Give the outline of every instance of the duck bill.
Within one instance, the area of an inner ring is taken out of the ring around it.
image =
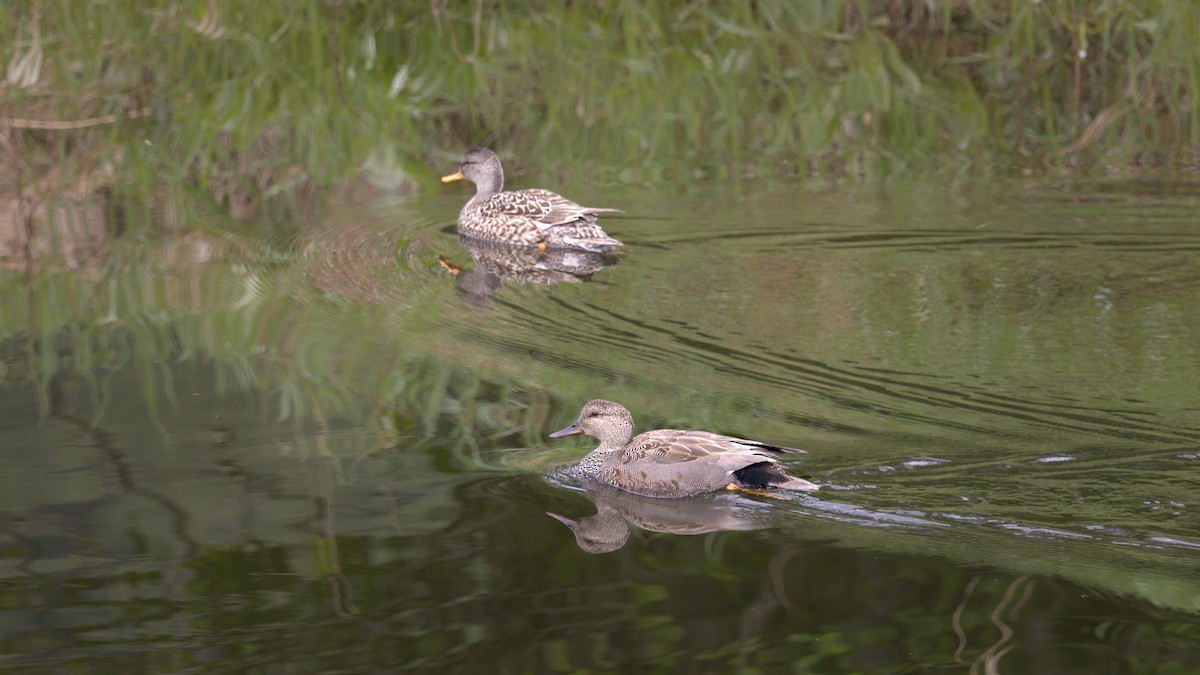
[[[464,179],[464,175],[459,171],[452,174],[441,177],[441,182],[446,183],[460,180]]]
[[[553,433],[549,434],[549,438],[557,439],[573,435],[582,434],[583,430],[577,421],[569,426]]]

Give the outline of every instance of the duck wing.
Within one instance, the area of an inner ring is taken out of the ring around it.
[[[804,452],[797,449],[769,445],[761,442],[698,431],[670,430],[655,430],[636,436],[623,451],[614,472],[619,474],[625,488],[637,493],[652,496],[684,496],[722,489],[731,483],[742,483],[737,473],[752,466],[763,465],[779,467],[774,455],[784,452]],[[771,474],[785,475],[781,469],[770,469]]]
[[[632,440],[624,452],[639,461],[655,464],[674,464],[682,462],[713,461],[715,457],[744,458],[747,462],[774,461],[773,455],[788,453],[806,453],[802,449],[767,444],[762,442],[700,431],[663,429],[643,433]]]
[[[460,232],[476,237],[529,245],[543,244],[550,248],[574,249],[603,253],[622,246],[622,242],[607,235],[597,222],[596,213],[617,210],[585,207],[547,190],[533,189],[499,193],[478,202],[469,202],[460,218]]]
[[[479,206],[480,210],[492,216],[528,218],[532,220],[540,220],[551,207],[547,200],[543,196],[535,193],[548,192],[539,190],[522,190],[501,192],[491,196]]]
[[[586,207],[549,190],[539,189],[528,189],[506,194],[520,195],[519,202],[530,211],[520,213],[531,218],[540,229],[566,224],[581,220],[591,223],[595,222],[596,214],[606,212],[619,212],[619,209]]]

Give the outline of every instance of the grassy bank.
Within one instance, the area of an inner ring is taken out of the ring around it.
[[[410,181],[427,180],[467,145],[493,145],[528,169],[594,171],[631,180],[790,174],[870,174],[935,166],[1043,170],[1047,167],[1194,164],[1200,129],[1200,6],[1190,0],[1020,1],[999,2],[866,0],[644,3],[626,0],[515,4],[484,2],[189,2],[11,3],[0,15],[0,37],[6,69],[0,106],[5,194],[93,190],[99,185],[190,186],[222,202],[282,191],[303,181],[330,182],[371,164],[397,169]]]

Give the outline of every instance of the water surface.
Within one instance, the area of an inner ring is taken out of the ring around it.
[[[1200,517],[1200,351],[1199,197],[1190,183],[1109,180],[845,189],[814,184],[715,186],[654,192],[638,187],[563,186],[578,201],[625,208],[604,225],[628,247],[614,257],[522,256],[464,246],[451,227],[465,191],[357,200],[279,227],[203,225],[188,235],[112,239],[86,265],[9,265],[0,282],[2,444],[0,666],[91,672],[219,670],[657,671],[872,672],[1193,672],[1200,667]],[[825,486],[818,493],[775,500],[723,493],[677,502],[616,496],[580,482],[564,467],[587,451],[587,442],[546,440],[594,396],[623,402],[641,427],[690,426],[808,448],[789,468]]]

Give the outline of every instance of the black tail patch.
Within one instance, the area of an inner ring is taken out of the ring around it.
[[[742,468],[732,473],[738,485],[749,488],[766,489],[788,482],[788,477],[776,463],[768,461],[763,461]]]

